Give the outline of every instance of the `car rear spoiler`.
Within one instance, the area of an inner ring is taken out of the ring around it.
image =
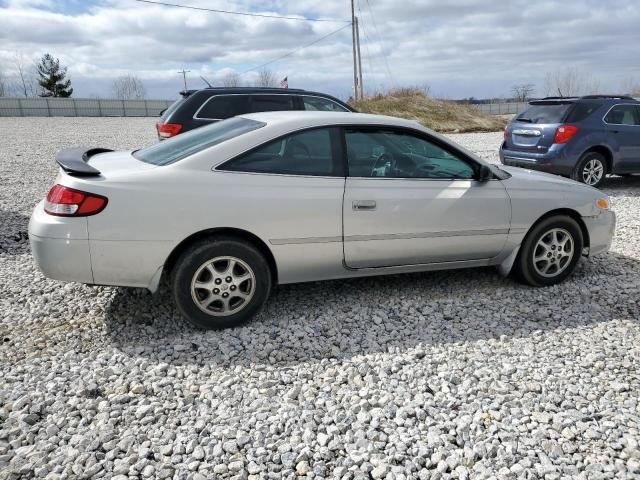
[[[113,150],[102,148],[95,148],[77,147],[75,148],[65,149],[61,151],[56,155],[55,160],[65,172],[71,175],[78,176],[98,176],[101,172],[87,163],[90,158],[94,155],[113,151]]]

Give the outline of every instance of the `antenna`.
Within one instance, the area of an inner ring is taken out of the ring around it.
[[[207,86],[211,88],[214,87],[202,76],[200,76],[200,77]]]

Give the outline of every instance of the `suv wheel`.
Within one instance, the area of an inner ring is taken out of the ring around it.
[[[607,173],[606,160],[604,156],[596,152],[587,152],[580,160],[573,174],[573,179],[594,187],[598,187],[603,181]]]
[[[515,273],[520,280],[532,286],[550,286],[561,282],[573,272],[582,254],[583,246],[583,237],[581,228],[572,218],[565,216],[555,216],[545,219],[534,226],[523,242],[515,267]]]
[[[180,257],[174,270],[173,281],[173,293],[178,308],[185,318],[197,326],[206,329],[218,329],[238,326],[256,315],[263,307],[269,295],[271,287],[271,273],[267,263],[261,253],[248,243],[230,238],[218,238],[197,243],[185,251]]]

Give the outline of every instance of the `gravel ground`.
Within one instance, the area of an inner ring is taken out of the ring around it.
[[[534,290],[500,277],[491,269],[418,274],[278,287],[262,316],[243,328],[219,332],[196,331],[179,318],[166,291],[155,298],[144,291],[66,284],[45,279],[34,266],[25,236],[30,210],[46,192],[55,175],[54,152],[76,144],[122,148],[154,143],[153,119],[26,119],[0,118],[0,479],[27,478],[199,479],[228,478],[442,479],[447,478],[640,479],[639,361],[640,357],[640,178],[609,180],[604,189],[611,197],[620,222],[611,253],[583,262],[572,279],[559,286]],[[452,135],[456,140],[493,162],[502,133]]]

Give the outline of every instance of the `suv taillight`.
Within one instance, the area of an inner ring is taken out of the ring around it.
[[[554,140],[553,144],[562,144],[566,143],[572,139],[578,131],[577,127],[573,125],[562,125],[557,128],[555,133]]]
[[[182,124],[167,123],[169,124],[161,123],[157,123],[156,126],[158,134],[161,138],[168,138],[172,137],[176,135],[180,132],[182,128]]]
[[[106,197],[73,189],[57,184],[51,188],[45,200],[44,209],[46,213],[56,216],[77,217],[95,215],[104,209],[108,201]]]

